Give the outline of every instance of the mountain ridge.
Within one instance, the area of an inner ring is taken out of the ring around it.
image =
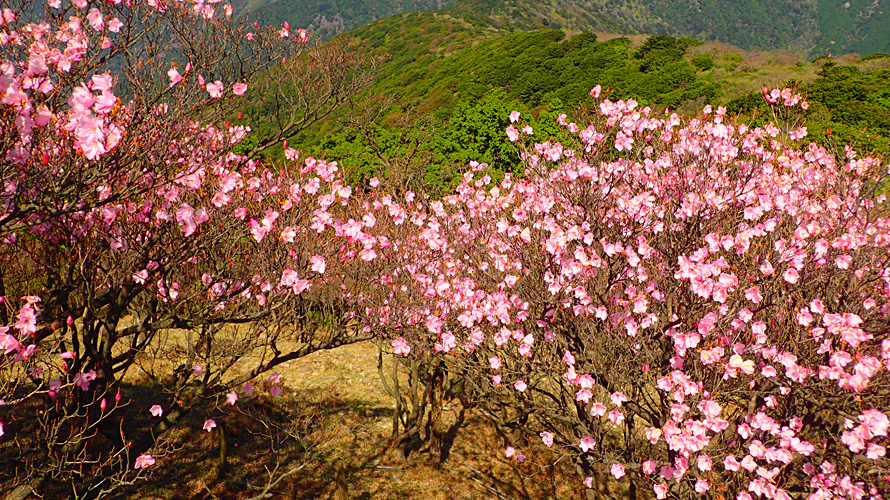
[[[307,27],[323,40],[381,18],[412,11],[436,11],[464,19],[477,26],[513,31],[549,28],[577,31],[634,34],[665,35],[726,43],[746,49],[786,49],[807,58],[853,53],[865,55],[890,50],[890,0],[851,0],[841,3],[836,0],[418,0],[236,0],[234,4],[238,12],[260,17],[268,24],[280,24],[287,20],[294,26]]]

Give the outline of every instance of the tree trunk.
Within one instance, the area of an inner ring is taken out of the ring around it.
[[[427,431],[429,442],[430,462],[435,466],[441,465],[444,457],[443,452],[445,444],[445,440],[448,429],[442,418],[445,381],[447,377],[447,369],[444,363],[440,361],[435,368],[428,387],[430,403],[430,412],[427,427]]]
[[[218,426],[219,432],[219,442],[220,446],[219,455],[219,463],[217,469],[217,480],[224,480],[226,475],[228,466],[228,450],[227,429],[224,421],[220,421]]]

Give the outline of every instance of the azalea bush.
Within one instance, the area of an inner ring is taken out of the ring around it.
[[[144,471],[173,449],[162,438],[196,407],[206,411],[204,429],[213,432],[226,407],[251,394],[259,374],[273,397],[282,394],[276,366],[306,354],[371,337],[349,321],[343,305],[351,286],[364,278],[354,272],[375,272],[339,227],[343,214],[362,204],[342,182],[336,164],[302,158],[291,148],[278,164],[261,164],[233,151],[252,131],[237,111],[247,99],[264,103],[270,94],[267,72],[276,69],[281,86],[302,100],[279,113],[305,116],[286,128],[291,134],[310,124],[319,112],[337,106],[373,77],[373,63],[360,54],[307,46],[308,35],[302,30],[264,28],[232,19],[229,4],[162,2],[24,2],[3,9],[0,30],[0,123],[3,189],[0,234],[2,245],[0,360],[0,433],[5,477],[13,477],[17,496],[32,491],[100,498],[145,476]],[[151,401],[135,400],[125,387],[138,380],[150,383]]]
[[[388,285],[393,303],[373,312],[381,329],[391,333],[395,356],[424,358],[431,351],[441,354],[451,375],[462,378],[465,398],[508,432],[506,454],[524,462],[545,446],[573,461],[591,495],[669,498],[879,498],[890,490],[887,458],[890,285],[890,228],[886,196],[879,193],[888,168],[880,158],[859,158],[853,150],[829,151],[806,142],[806,128],[797,120],[807,101],[789,89],[764,91],[775,118],[762,128],[731,122],[724,109],[707,107],[700,116],[686,119],[638,107],[634,100],[612,102],[593,89],[597,104],[580,125],[559,119],[576,138],[571,144],[544,142],[525,150],[526,177],[493,182],[481,165],[467,175],[455,194],[431,203],[418,238],[400,244],[413,261]],[[515,112],[505,134],[515,142],[535,132]]]

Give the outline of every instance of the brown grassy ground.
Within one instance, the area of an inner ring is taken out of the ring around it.
[[[293,362],[279,370],[285,382],[284,397],[257,396],[240,400],[236,409],[213,410],[212,417],[225,426],[230,453],[228,473],[221,480],[218,475],[219,432],[206,433],[200,429],[206,414],[198,412],[170,436],[168,446],[177,453],[159,459],[149,480],[123,493],[118,498],[211,500],[251,498],[269,481],[269,471],[279,467],[272,477],[300,468],[269,491],[271,498],[318,499],[406,499],[579,498],[582,494],[576,477],[540,445],[524,450],[530,459],[521,465],[503,455],[504,442],[485,421],[468,411],[465,422],[456,435],[447,463],[437,467],[430,464],[424,448],[403,461],[388,447],[393,407],[377,376],[377,352],[374,344],[359,344],[317,353]],[[455,423],[459,408],[451,401],[445,416],[448,425]]]

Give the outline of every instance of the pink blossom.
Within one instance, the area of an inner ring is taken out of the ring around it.
[[[563,356],[562,359],[563,362],[570,366],[575,364],[575,357],[568,351],[566,351]]]
[[[702,494],[708,491],[710,488],[708,481],[702,478],[698,478],[696,482],[694,487],[696,492]]]
[[[760,303],[764,299],[760,293],[759,289],[755,286],[756,287],[752,287],[745,292],[745,298],[750,301],[756,304]]]
[[[600,417],[606,414],[607,409],[602,403],[598,402],[594,402],[591,406],[590,412],[591,416]]]
[[[666,498],[668,490],[667,486],[663,484],[655,484],[653,487],[654,492],[658,500],[662,500]]]
[[[545,431],[540,433],[541,439],[542,437],[542,441],[548,448],[553,446],[553,439],[554,435],[552,433],[548,432]]]
[[[582,438],[580,442],[580,449],[584,452],[591,450],[595,447],[596,443],[595,439],[591,436],[587,435]]]
[[[886,452],[885,447],[874,443],[868,444],[866,455],[868,459],[874,460],[878,460],[885,456]]]
[[[611,395],[611,399],[612,403],[619,407],[621,407],[623,402],[628,402],[628,398],[622,393],[620,392],[616,392]]]
[[[326,269],[326,265],[325,258],[320,255],[316,255],[310,258],[311,270],[320,274],[324,274]]]
[[[163,410],[161,406],[156,404],[150,408],[150,412],[152,416],[157,417],[159,417],[163,415]]]
[[[136,458],[134,465],[134,469],[140,469],[148,467],[156,463],[156,459],[148,454],[142,454]]]
[[[657,465],[653,460],[647,460],[642,463],[642,470],[645,475],[650,475],[654,473],[657,469]]]
[[[237,96],[243,96],[247,90],[248,86],[246,84],[240,83],[235,83],[233,86],[233,93]]]
[[[625,474],[625,466],[620,463],[613,463],[610,469],[611,474],[617,479],[621,479]]]
[[[211,98],[220,98],[224,89],[224,84],[218,80],[211,83],[206,84],[206,89],[209,94]]]
[[[729,471],[737,471],[740,465],[733,455],[729,454],[724,459],[724,468]]]
[[[394,354],[399,355],[406,355],[410,353],[411,347],[403,337],[400,336],[395,338],[392,342],[393,350]]]
[[[236,392],[235,391],[231,391],[226,394],[226,400],[229,404],[234,406],[238,400],[238,396]]]
[[[515,142],[519,137],[519,131],[516,129],[511,125],[507,127],[506,132],[508,138],[510,142]]]
[[[500,358],[496,356],[493,356],[489,358],[490,366],[492,370],[498,370],[501,366],[501,362]]]
[[[705,454],[702,454],[697,457],[696,464],[699,470],[704,471],[710,471],[712,467],[712,462],[711,457]]]
[[[210,432],[214,429],[213,428],[217,427],[215,420],[211,419],[206,419],[203,425],[203,430]]]
[[[169,87],[173,87],[182,81],[182,76],[175,67],[172,67],[168,70],[167,74],[170,80]]]

